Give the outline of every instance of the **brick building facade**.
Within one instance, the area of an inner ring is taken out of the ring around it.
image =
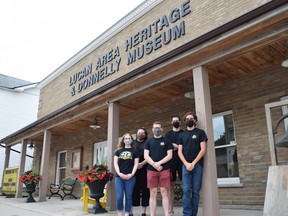
[[[218,1],[210,0],[202,1],[176,0],[147,0],[133,11],[84,48],[39,84],[41,90],[38,120],[32,124],[0,141],[9,146],[17,141],[31,139],[36,140],[34,165],[39,168],[45,177],[41,185],[40,196],[46,194],[45,188],[52,182],[58,182],[61,178],[69,176],[76,177],[80,170],[71,169],[72,164],[72,152],[78,148],[82,149],[81,167],[90,166],[98,160],[100,149],[102,157],[107,157],[107,164],[112,168],[112,157],[119,137],[126,132],[135,133],[138,127],[146,127],[150,133],[152,124],[157,119],[163,123],[165,132],[171,128],[170,121],[173,115],[183,116],[186,111],[194,111],[199,117],[199,127],[207,131],[209,139],[208,143],[210,151],[204,157],[209,170],[216,169],[218,180],[219,203],[223,205],[247,205],[260,207],[264,205],[267,174],[271,162],[266,119],[264,105],[269,103],[285,99],[287,95],[287,68],[281,67],[281,63],[285,58],[285,43],[288,39],[287,11],[288,5],[285,1],[244,0]],[[279,164],[285,164],[288,153],[286,149],[277,149]],[[101,128],[94,130],[88,127],[96,116]],[[108,199],[112,198],[114,184],[108,183]],[[283,114],[281,109],[274,109],[273,121]],[[78,183],[76,193],[81,197],[81,187]],[[183,97],[190,92],[194,93],[192,98]],[[213,178],[213,174],[205,173],[204,177]],[[109,200],[108,204],[113,210],[113,201]],[[60,167],[61,160],[65,161],[65,167]],[[222,122],[218,126],[217,116]]]

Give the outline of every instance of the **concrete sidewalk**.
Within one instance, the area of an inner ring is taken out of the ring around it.
[[[63,201],[58,197],[52,197],[51,199],[47,199],[47,202],[38,202],[38,198],[34,197],[37,203],[26,203],[26,198],[7,198],[4,196],[0,196],[0,207],[1,211],[0,215],[7,216],[38,216],[42,215],[47,216],[71,216],[94,215],[90,213],[84,212],[83,207],[83,203],[79,200],[68,198]],[[220,215],[223,216],[258,216],[262,216],[262,211],[258,210],[231,209],[220,208]],[[182,207],[178,206],[174,210],[174,216],[182,216]],[[141,207],[134,208],[134,216],[141,216],[141,209]],[[164,216],[163,211],[161,206],[158,206],[156,216]],[[114,215],[118,214],[114,211],[106,213],[96,215],[103,215],[107,216]],[[200,207],[198,216],[202,216],[202,210]],[[147,209],[147,215],[149,215],[149,209]],[[89,205],[89,208],[92,208],[92,205]]]

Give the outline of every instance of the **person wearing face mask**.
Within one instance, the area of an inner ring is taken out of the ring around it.
[[[148,164],[147,169],[147,186],[150,191],[150,198],[149,202],[150,206],[150,215],[155,216],[157,206],[156,201],[158,187],[159,185],[162,198],[162,204],[165,216],[169,216],[169,208],[168,189],[171,185],[170,180],[171,179],[170,164],[169,162],[172,158],[172,152],[173,146],[171,141],[162,136],[163,129],[161,123],[162,122],[157,121],[153,123],[152,133],[153,131],[153,137],[147,139],[144,145],[144,157]]]
[[[136,181],[135,174],[136,173],[139,161],[138,151],[135,148],[135,143],[130,133],[125,133],[122,137],[118,145],[114,155],[114,166],[116,173],[115,181],[116,195],[116,207],[118,216],[122,216],[123,210],[123,200],[125,194],[125,216],[129,216],[131,210],[132,204],[132,199],[133,189]]]
[[[146,216],[146,210],[148,205],[149,207],[149,202],[150,194],[149,190],[147,187],[147,163],[145,159],[144,158],[144,145],[148,137],[148,134],[145,128],[139,128],[137,131],[135,143],[136,144],[136,148],[139,154],[139,161],[138,168],[135,174],[136,180],[136,181],[133,192],[133,197],[132,195],[133,201],[133,206],[142,206],[142,216]],[[132,206],[131,211],[129,216],[133,216],[133,210],[132,212],[133,207]]]
[[[202,181],[203,169],[204,159],[203,157],[206,152],[206,146],[208,138],[206,134],[203,130],[196,128],[197,116],[191,112],[187,112],[184,117],[187,129],[179,136],[179,142],[178,153],[179,157],[183,163],[182,170],[182,189],[183,193],[182,197],[183,211],[183,216],[196,216],[198,212],[198,208],[200,196],[199,195],[201,187]]]
[[[182,162],[179,157],[178,154],[178,147],[177,140],[179,136],[183,131],[180,127],[180,117],[178,116],[174,116],[173,115],[171,125],[172,123],[172,129],[168,131],[165,135],[165,138],[169,139],[172,143],[173,147],[173,156],[171,161],[169,162],[171,163],[170,168],[172,176],[171,183],[171,187],[170,187],[168,192],[169,200],[169,215],[173,215],[174,213],[174,198],[175,182],[177,178],[177,173],[180,180],[181,182],[182,178]]]

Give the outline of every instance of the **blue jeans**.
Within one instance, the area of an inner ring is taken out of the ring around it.
[[[197,163],[192,171],[188,171],[185,166],[184,164],[182,167],[182,186],[183,194],[182,198],[183,210],[183,216],[196,216],[198,212],[199,198],[199,193],[201,188],[203,169],[203,167]]]
[[[132,206],[132,198],[133,190],[136,180],[135,176],[134,176],[128,180],[124,180],[117,176],[115,179],[116,197],[116,208],[118,212],[122,212],[123,210],[123,205],[124,193],[125,195],[125,212],[129,214]]]

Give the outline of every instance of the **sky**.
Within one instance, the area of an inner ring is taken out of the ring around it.
[[[46,77],[88,44],[143,2],[145,0],[45,0],[0,0],[0,24],[1,28],[0,39],[0,74],[6,75],[32,82],[40,82]]]

